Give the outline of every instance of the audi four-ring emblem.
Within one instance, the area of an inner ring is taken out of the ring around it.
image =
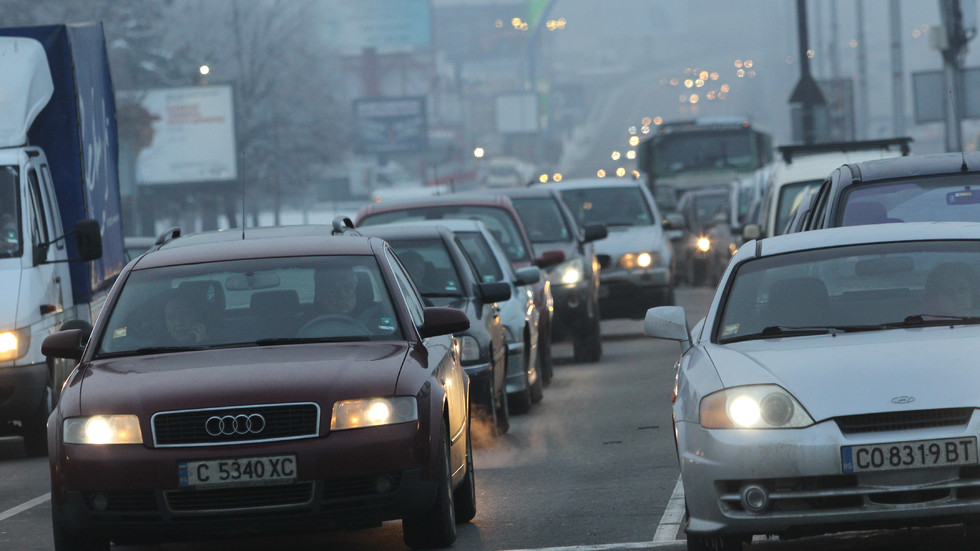
[[[256,434],[260,433],[265,427],[266,423],[264,417],[260,414],[254,413],[249,415],[243,414],[236,415],[212,416],[206,420],[205,427],[207,433],[212,437],[237,435]]]

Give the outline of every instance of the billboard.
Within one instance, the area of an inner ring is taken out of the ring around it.
[[[501,133],[534,133],[539,131],[539,120],[538,97],[532,92],[519,92],[499,95],[496,99],[496,123],[497,131]]]
[[[237,179],[237,168],[233,97],[231,86],[200,86],[149,90],[142,92],[126,92],[119,95],[139,104],[152,116],[152,138],[149,144],[139,152],[136,161],[136,182],[141,185],[153,185],[229,181]]]
[[[425,97],[406,96],[401,97],[362,99],[355,100],[353,107],[358,139],[357,148],[360,153],[405,153],[425,151],[428,147],[428,136]]]
[[[429,46],[431,42],[431,20],[429,0],[334,0],[323,5],[326,10],[326,34],[337,48],[344,54],[359,54],[364,48],[375,48],[379,50],[402,49],[419,46]]]

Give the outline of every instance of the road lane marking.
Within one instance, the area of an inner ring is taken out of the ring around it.
[[[671,542],[676,541],[680,526],[683,521],[685,510],[684,494],[681,476],[677,482],[653,539],[654,543]]]
[[[2,521],[50,500],[50,493],[48,493],[33,499],[29,501],[0,513],[0,521]]]

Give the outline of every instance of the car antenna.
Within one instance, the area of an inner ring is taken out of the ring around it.
[[[962,163],[960,168],[961,172],[966,172],[970,171],[965,158],[965,154],[962,150],[961,153]]]
[[[242,240],[245,240],[246,213],[245,202],[245,193],[244,178],[240,177],[241,191],[242,213],[242,217],[241,221],[242,227]]]

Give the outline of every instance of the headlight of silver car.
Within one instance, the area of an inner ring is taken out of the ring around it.
[[[700,401],[700,423],[705,429],[759,429],[800,428],[812,425],[814,421],[795,398],[782,388],[776,385],[755,385],[726,389],[710,394]]]
[[[573,285],[582,281],[584,274],[584,263],[582,258],[574,258],[556,266],[549,274],[549,278],[553,284],[562,285]]]
[[[333,431],[387,425],[418,421],[418,415],[417,402],[415,397],[379,397],[364,399],[347,400],[334,402],[330,427]]]
[[[63,439],[66,444],[91,444],[95,445],[114,444],[143,444],[138,416],[132,415],[97,415],[95,416],[69,418],[64,420],[63,431]]]
[[[464,335],[457,338],[460,344],[460,362],[469,362],[478,361],[480,358],[480,349],[478,341],[473,337],[468,335]]]
[[[661,265],[661,259],[659,253],[655,252],[640,252],[636,253],[629,253],[625,254],[620,257],[619,264],[622,268],[629,269],[655,267]]]

